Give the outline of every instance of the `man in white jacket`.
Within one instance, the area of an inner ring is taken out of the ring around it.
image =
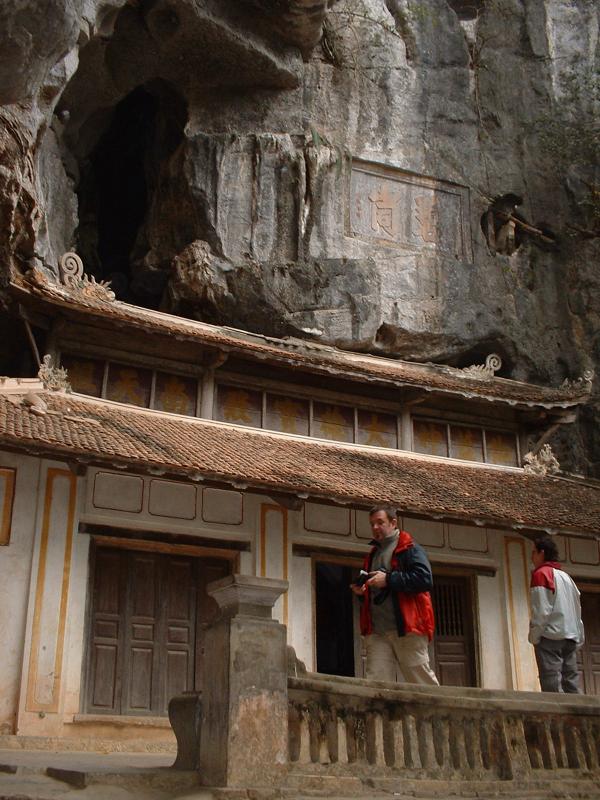
[[[576,649],[584,643],[584,631],[581,617],[580,594],[574,582],[558,562],[558,552],[555,542],[548,536],[535,539],[531,558],[534,566],[531,579],[531,613],[529,640],[534,646],[541,689],[546,692],[580,693],[579,678],[576,659]]]

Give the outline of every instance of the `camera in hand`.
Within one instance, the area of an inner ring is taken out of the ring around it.
[[[375,594],[373,598],[373,604],[379,605],[384,602],[389,595],[389,588],[382,589]],[[354,584],[355,585],[361,587],[365,585],[370,576],[369,572],[361,569]],[[387,573],[387,570],[380,568],[378,571]]]
[[[360,587],[364,586],[366,582],[369,578],[369,573],[366,571],[361,569],[356,580],[354,581],[354,585]]]

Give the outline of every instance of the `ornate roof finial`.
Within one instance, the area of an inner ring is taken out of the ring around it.
[[[537,453],[529,452],[524,457],[525,466],[524,467],[524,473],[543,476],[557,474],[560,470],[560,466],[549,444],[545,444]]]
[[[78,288],[83,280],[84,272],[83,263],[80,257],[75,252],[67,252],[61,257],[60,262],[61,275],[63,284],[72,288]]]
[[[571,390],[578,391],[591,392],[593,382],[595,374],[594,369],[589,369],[584,371],[583,375],[577,379],[573,380],[567,378],[561,383],[561,388]]]
[[[67,252],[60,258],[60,271],[63,284],[70,289],[81,293],[87,296],[106,301],[113,301],[115,298],[115,294],[110,288],[110,281],[101,281],[97,282],[94,277],[85,274],[82,260],[75,252]]]
[[[502,365],[502,358],[497,354],[493,353],[488,355],[484,365],[471,365],[460,370],[464,376],[481,380],[491,380],[500,369]]]
[[[52,356],[48,354],[43,357],[43,362],[39,369],[38,376],[46,389],[53,391],[62,391],[71,392],[71,387],[68,379],[68,375],[66,369],[53,366],[52,361]]]

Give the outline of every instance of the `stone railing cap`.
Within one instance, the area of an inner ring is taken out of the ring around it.
[[[231,605],[238,604],[257,606],[264,606],[272,608],[279,597],[288,590],[289,581],[277,579],[234,574],[210,583],[207,587],[207,593],[215,599],[221,609]]]

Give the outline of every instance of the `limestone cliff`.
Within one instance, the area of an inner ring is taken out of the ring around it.
[[[503,356],[507,376],[555,384],[600,364],[600,192],[599,123],[600,13],[594,0],[346,0],[336,2],[248,0],[5,0],[0,9],[0,249],[4,272],[40,269],[54,274],[63,251],[77,249],[91,274],[111,280],[120,299],[276,335],[295,334],[366,351],[464,365],[495,351]],[[568,443],[568,465],[600,477],[599,390]]]

